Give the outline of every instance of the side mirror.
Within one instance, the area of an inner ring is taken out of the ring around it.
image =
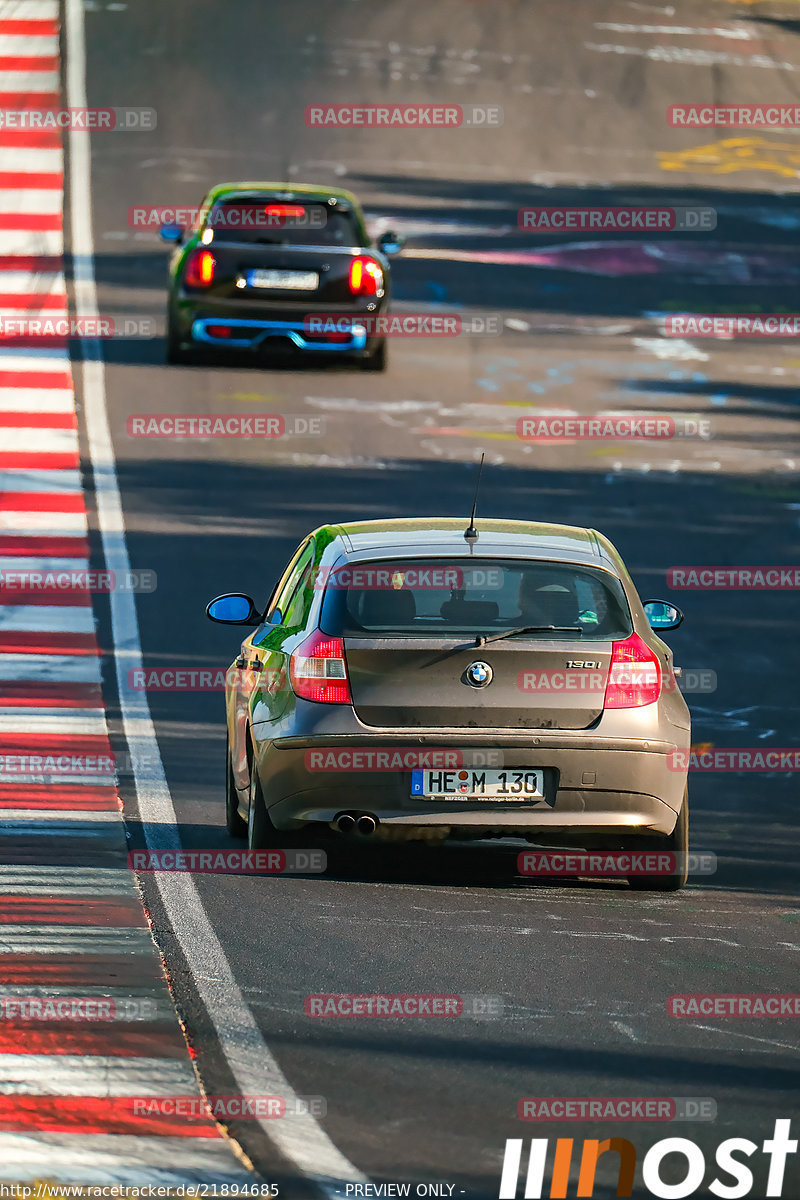
[[[175,224],[165,224],[160,227],[160,236],[163,241],[175,244],[180,244],[183,238],[184,230],[182,226]]]
[[[387,231],[379,237],[377,245],[381,252],[387,256],[391,256],[399,253],[404,245],[406,240],[403,236],[392,231]]]
[[[644,611],[650,625],[654,631],[675,629],[684,621],[684,615],[682,611],[670,603],[659,600],[650,600],[643,603]]]
[[[206,615],[213,621],[226,624],[255,626],[261,623],[261,615],[256,608],[252,599],[245,594],[233,593],[220,596],[212,600],[206,607]]]

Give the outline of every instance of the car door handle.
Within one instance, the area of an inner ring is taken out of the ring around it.
[[[682,669],[679,665],[673,668],[673,672],[676,678],[681,677],[682,673]]]
[[[255,659],[250,661],[249,665],[249,669],[255,673],[259,673],[263,671],[263,664],[259,659]]]
[[[246,660],[243,656],[239,656],[235,661],[234,665],[237,670],[241,670],[245,669],[246,665]]]

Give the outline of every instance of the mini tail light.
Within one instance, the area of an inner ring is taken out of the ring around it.
[[[661,665],[656,655],[635,631],[626,640],[613,643],[613,651],[604,700],[604,709],[624,709],[647,705],[658,700],[661,692],[662,680]]]
[[[383,273],[379,263],[374,259],[359,255],[352,260],[349,272],[349,286],[352,294],[366,296],[383,294]]]
[[[351,704],[352,700],[345,659],[343,640],[338,637],[330,637],[317,630],[290,655],[289,669],[291,685],[296,696],[300,698],[325,703]]]
[[[204,249],[195,249],[190,255],[186,266],[185,279],[186,285],[193,287],[209,287],[214,279],[216,264],[215,258],[211,251]]]

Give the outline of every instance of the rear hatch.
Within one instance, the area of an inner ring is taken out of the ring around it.
[[[271,204],[251,201],[218,204],[209,213],[203,244],[213,253],[216,263],[214,282],[208,294],[214,298],[235,300],[244,306],[271,304],[310,313],[317,306],[353,309],[355,298],[348,283],[352,258],[364,253],[358,225],[350,212],[329,212],[324,204]]]
[[[614,640],[625,638],[633,628],[621,583],[608,572],[565,563],[477,559],[467,561],[362,563],[345,568],[328,582],[321,618],[323,631],[343,638],[354,709],[363,723],[379,728],[544,729],[584,729],[601,716]],[[499,634],[530,626],[555,627],[493,640]]]

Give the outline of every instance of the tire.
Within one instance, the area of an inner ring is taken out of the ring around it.
[[[166,344],[166,360],[169,365],[177,365],[186,364],[192,361],[192,354],[182,346],[180,339],[175,329],[174,324],[169,315],[167,321]]]
[[[689,820],[688,785],[684,793],[682,805],[673,833],[664,838],[641,840],[637,850],[654,852],[673,852],[679,856],[675,873],[650,876],[642,875],[628,876],[629,886],[634,890],[670,892],[680,890],[685,886],[688,876]]]
[[[383,372],[387,369],[388,361],[388,355],[386,342],[385,341],[380,344],[379,348],[370,355],[361,360],[362,370],[369,372]]]
[[[257,850],[273,848],[267,844],[271,839],[273,828],[268,816],[257,770],[255,763],[251,763],[251,775],[247,832],[248,849]]]
[[[237,810],[237,799],[234,781],[229,741],[226,735],[226,774],[225,797],[226,827],[230,837],[243,838],[247,836],[248,829],[247,825]]]

